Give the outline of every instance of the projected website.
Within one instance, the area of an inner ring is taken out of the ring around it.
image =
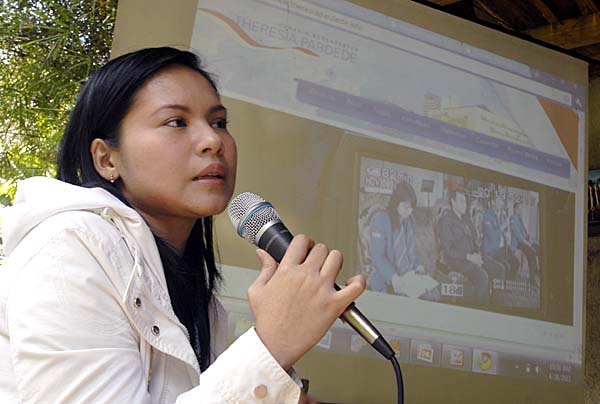
[[[585,95],[584,87],[519,63],[347,2],[335,0],[199,0],[192,42],[210,71],[215,70],[222,95],[338,128],[341,135],[370,139],[373,149],[404,148],[428,154],[439,161],[439,165],[413,165],[376,153],[356,150],[355,183],[345,199],[356,202],[355,217],[344,218],[355,225],[355,272],[366,275],[368,288],[358,304],[383,329],[403,362],[483,373],[517,375],[564,382],[580,381],[582,357]],[[330,330],[316,349],[354,355],[377,357],[351,330],[339,323]],[[550,261],[558,238],[564,237],[564,267]],[[550,217],[569,224],[565,234],[556,236]],[[247,310],[240,309],[236,334],[248,325]],[[568,300],[561,308],[549,297],[556,294]],[[244,269],[236,268],[230,273],[243,278]]]

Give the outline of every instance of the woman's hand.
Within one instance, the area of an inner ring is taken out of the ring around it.
[[[345,288],[339,291],[335,290],[333,285],[343,263],[341,252],[335,250],[329,251],[325,244],[316,244],[305,235],[297,235],[292,241],[279,266],[264,250],[257,250],[257,254],[262,264],[262,271],[248,290],[249,301],[256,321],[256,332],[278,363],[287,370],[304,354],[316,344],[351,302],[355,300],[365,289],[365,278],[361,275],[350,278]]]

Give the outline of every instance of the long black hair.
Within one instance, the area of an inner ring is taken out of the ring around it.
[[[109,62],[93,74],[85,84],[72,111],[59,147],[57,178],[66,182],[85,187],[102,187],[131,207],[119,188],[119,181],[112,183],[104,178],[96,171],[90,149],[92,141],[97,138],[102,139],[112,147],[118,148],[121,122],[128,112],[140,87],[152,76],[163,69],[176,65],[184,66],[195,70],[207,80],[218,95],[214,80],[200,66],[200,61],[193,53],[168,47],[144,49],[123,55]],[[213,247],[213,226],[212,217],[205,217],[197,220],[188,239],[183,256],[179,256],[163,239],[154,235],[163,266],[173,310],[181,322],[188,330],[191,343],[202,371],[209,366],[211,357],[210,342],[209,306],[214,293],[221,280],[221,275],[216,266]]]
[[[388,204],[388,210],[391,220],[392,224],[395,228],[399,228],[401,221],[397,209],[401,202],[410,201],[412,206],[414,208],[416,204],[416,194],[413,187],[409,183],[404,181],[399,181],[395,186],[390,197]]]

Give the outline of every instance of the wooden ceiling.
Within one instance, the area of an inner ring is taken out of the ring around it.
[[[441,10],[457,16],[527,38],[544,43],[590,62],[590,78],[600,78],[600,0],[418,0],[422,4],[431,5]]]

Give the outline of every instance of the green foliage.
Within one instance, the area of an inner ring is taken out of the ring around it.
[[[80,87],[91,73],[108,60],[116,11],[117,0],[47,0],[0,0],[0,186],[0,201],[10,201],[14,196],[16,180],[35,175],[54,175],[57,145]]]

